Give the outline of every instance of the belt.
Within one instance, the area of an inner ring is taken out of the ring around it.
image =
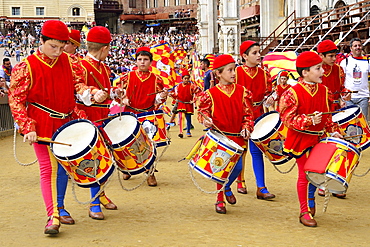
[[[129,106],[125,106],[127,107],[138,112],[146,112],[153,107],[155,106],[153,105],[149,107],[144,109],[140,109]]]
[[[341,102],[338,100],[333,100],[334,105],[335,104],[339,104]]]
[[[221,131],[224,135],[229,136],[235,137],[239,137],[242,135],[239,133],[233,133],[229,132]],[[216,131],[218,132],[217,129]]]
[[[300,132],[306,134],[312,135],[316,135],[320,136],[324,134],[326,132],[322,130],[323,131],[316,131],[302,130],[294,129],[295,131]]]
[[[188,104],[193,104],[190,102],[185,102],[178,100],[176,101],[181,103]]]
[[[92,107],[105,108],[110,108],[110,104],[99,104],[93,103],[95,104],[92,104],[88,107]],[[79,101],[76,101],[76,103],[80,105],[84,105],[86,106],[83,102]]]
[[[49,108],[38,103],[29,103],[32,105],[48,113],[51,118],[64,119],[65,119],[71,115],[73,111],[72,111],[69,113],[61,113]]]
[[[264,102],[262,101],[258,102],[253,102],[253,106],[259,106]]]

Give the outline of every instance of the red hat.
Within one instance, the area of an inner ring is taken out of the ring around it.
[[[183,69],[182,72],[182,77],[186,76],[190,76],[189,71],[187,69]]]
[[[137,55],[140,51],[145,51],[150,53],[150,48],[145,46],[138,48],[136,52]]]
[[[41,32],[41,34],[52,39],[64,41],[68,41],[69,39],[69,32],[67,26],[62,22],[58,20],[47,20],[43,25]]]
[[[302,68],[306,68],[311,67],[318,64],[322,62],[322,60],[320,56],[316,53],[311,51],[305,51],[298,56],[296,60],[296,67]]]
[[[288,71],[281,71],[279,76],[283,76],[288,77]]]
[[[240,53],[241,57],[243,53],[244,54],[248,49],[249,48],[254,44],[257,42],[254,41],[248,40],[246,41],[245,41],[241,44],[240,49]]]
[[[96,43],[107,44],[111,42],[112,40],[110,32],[106,27],[100,26],[96,26],[89,30],[89,31],[87,35],[87,41]]]
[[[322,53],[334,50],[337,50],[338,49],[334,42],[330,40],[325,40],[323,41],[318,44],[317,51],[318,53]]]
[[[234,58],[230,55],[226,54],[223,54],[216,57],[213,63],[213,68],[214,70],[224,66],[231,63],[235,63],[235,62]]]
[[[70,42],[71,42],[79,47],[81,44],[81,40],[80,31],[72,29],[73,30],[70,30],[69,34],[69,38]]]

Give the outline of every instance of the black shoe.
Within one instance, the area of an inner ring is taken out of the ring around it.
[[[183,134],[178,134],[178,137],[183,138]]]

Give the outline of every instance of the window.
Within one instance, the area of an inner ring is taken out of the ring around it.
[[[80,16],[80,8],[76,8],[78,7],[72,9],[72,16]]]
[[[175,0],[174,4],[175,6],[179,6],[180,4],[179,5],[179,0]]]
[[[129,8],[136,8],[136,0],[129,0]]]
[[[164,5],[165,7],[169,6],[169,0],[164,0]]]
[[[37,16],[41,16],[45,15],[45,11],[44,7],[36,7],[36,14]]]
[[[146,8],[150,8],[150,0],[146,0]]]
[[[156,0],[154,0],[154,6],[152,7],[157,8],[158,6],[158,1]]]
[[[187,5],[191,4],[191,0],[186,0],[186,5]]]
[[[12,15],[20,15],[20,7],[12,7]]]

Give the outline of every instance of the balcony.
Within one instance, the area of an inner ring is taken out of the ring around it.
[[[123,11],[123,5],[121,4],[117,1],[101,1],[97,0],[99,1],[95,1],[94,6],[94,11],[97,12],[109,12],[122,13]]]

